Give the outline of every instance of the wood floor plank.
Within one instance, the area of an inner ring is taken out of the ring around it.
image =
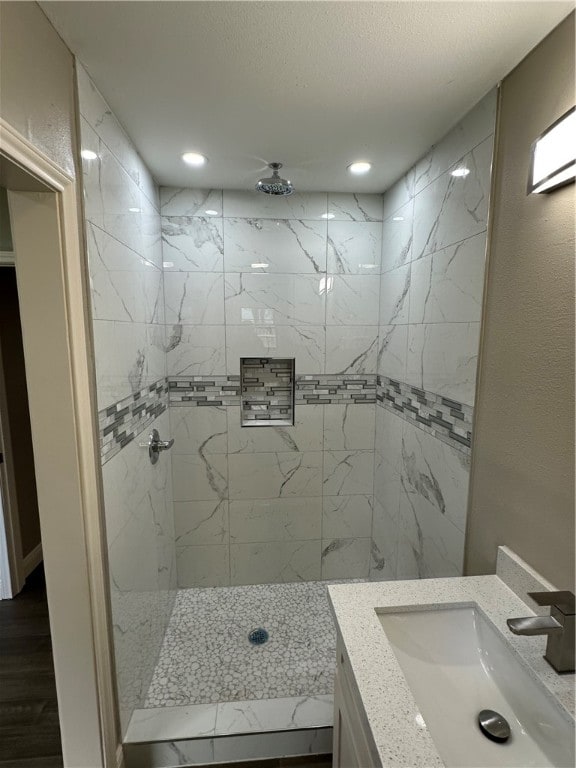
[[[0,602],[0,768],[63,768],[54,672],[45,584],[41,565],[27,580],[24,590],[12,600]]]

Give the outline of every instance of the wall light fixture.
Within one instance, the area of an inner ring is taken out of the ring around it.
[[[532,145],[532,154],[528,188],[528,193],[538,193],[549,192],[559,187],[574,181],[576,177],[576,107],[573,107],[552,124]]]

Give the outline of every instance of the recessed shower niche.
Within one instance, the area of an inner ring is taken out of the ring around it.
[[[294,426],[295,360],[286,358],[262,358],[240,358],[241,384],[241,425],[245,427],[268,426]]]

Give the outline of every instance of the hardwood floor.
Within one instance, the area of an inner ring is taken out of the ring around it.
[[[28,578],[23,590],[15,599],[0,601],[0,768],[59,768],[63,766],[47,603],[43,569],[40,565]]]

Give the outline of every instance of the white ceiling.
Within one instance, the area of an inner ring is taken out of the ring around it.
[[[251,188],[269,161],[283,161],[286,175],[301,190],[381,192],[389,186],[574,8],[574,2],[413,2],[253,1],[123,2],[41,2],[43,8],[73,52],[77,54],[127,130],[159,183],[179,186]],[[202,151],[210,161],[203,169],[190,169],[179,159],[183,151]],[[358,158],[373,162],[373,171],[363,178],[351,177],[345,166]]]

